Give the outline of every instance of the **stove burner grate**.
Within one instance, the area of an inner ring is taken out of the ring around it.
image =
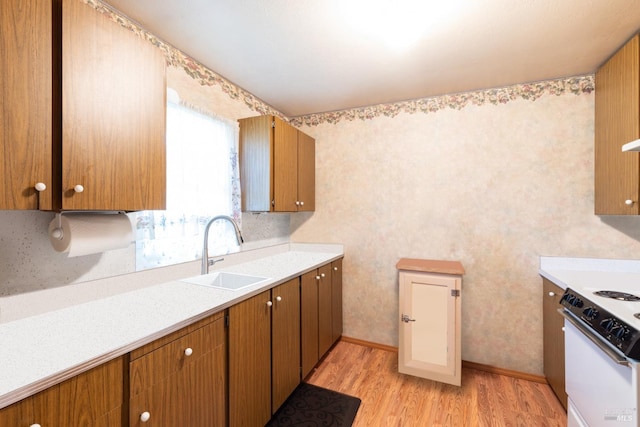
[[[615,299],[622,301],[640,301],[640,297],[632,294],[616,291],[606,290],[601,291],[595,291],[594,294],[602,297]]]

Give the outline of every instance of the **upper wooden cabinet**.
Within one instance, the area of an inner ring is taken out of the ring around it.
[[[258,116],[240,120],[240,162],[242,193],[242,211],[266,212],[270,211],[281,212],[315,211],[315,140],[307,135],[274,116]]]
[[[5,0],[0,9],[0,96],[0,209],[52,209],[52,204],[52,92],[52,0],[37,1]],[[48,188],[40,193],[35,190],[36,183],[43,183]]]
[[[1,95],[0,118],[3,130],[0,134],[0,189],[0,209],[83,210],[125,210],[164,209],[166,196],[165,111],[166,84],[165,79],[165,60],[160,50],[79,0],[45,0],[28,2],[9,0],[0,13],[3,29],[0,41],[3,59],[0,63]],[[38,193],[35,188],[38,182],[47,188]]]
[[[595,215],[640,215],[640,152],[622,152],[621,148],[625,144],[640,138],[640,35],[636,35],[630,40],[601,67],[597,70],[595,78]]]
[[[126,210],[165,209],[166,189],[165,119],[166,101],[165,60],[159,49],[78,0],[64,0],[63,4],[62,33],[62,208],[72,210]],[[84,188],[82,192],[73,191],[79,184]]]

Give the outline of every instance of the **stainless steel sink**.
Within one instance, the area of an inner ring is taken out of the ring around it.
[[[180,280],[180,281],[193,284],[230,290],[238,290],[270,280],[270,278],[235,273],[223,272],[213,272],[211,273]]]

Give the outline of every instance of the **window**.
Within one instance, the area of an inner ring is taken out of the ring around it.
[[[240,192],[238,162],[238,126],[236,122],[211,116],[184,105],[177,100],[177,94],[170,90],[168,98],[166,143],[167,147],[167,209],[163,211],[144,211],[136,213],[136,271],[200,259],[203,242],[204,227],[211,217],[222,214],[232,216],[240,225]],[[225,221],[218,221],[211,226],[209,247],[210,255],[225,254],[238,250],[231,224]]]

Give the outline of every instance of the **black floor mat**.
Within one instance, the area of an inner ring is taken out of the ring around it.
[[[276,427],[295,426],[314,427],[318,426],[329,427],[347,427],[352,425],[361,402],[358,398],[302,382],[275,414],[266,427]]]

